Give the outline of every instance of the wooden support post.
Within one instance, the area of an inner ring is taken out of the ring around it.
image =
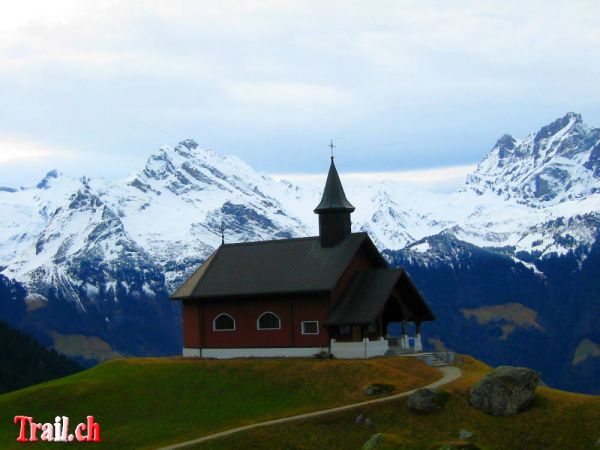
[[[421,337],[421,322],[416,321],[416,334],[415,338],[414,351],[417,352],[422,352],[423,350],[422,342]]]

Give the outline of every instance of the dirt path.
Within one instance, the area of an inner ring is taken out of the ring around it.
[[[179,449],[237,433],[261,427],[280,424],[298,420],[314,418],[334,413],[341,412],[368,405],[390,401],[409,395],[419,388],[389,396],[347,405],[283,418],[266,421],[240,427],[205,436],[198,438],[159,448],[158,450],[172,450]],[[445,366],[438,369],[443,373],[443,377],[435,382],[423,387],[430,388],[435,388],[449,383],[459,378],[462,374],[459,368],[451,366]]]

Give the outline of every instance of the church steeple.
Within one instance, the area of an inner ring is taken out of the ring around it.
[[[329,171],[322,198],[318,206],[315,208],[314,212],[319,215],[319,234],[322,247],[332,247],[346,238],[351,232],[351,224],[350,215],[355,209],[346,198],[339,176],[334,163],[334,157],[331,155],[331,162]]]

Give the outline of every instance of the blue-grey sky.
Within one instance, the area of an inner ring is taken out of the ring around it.
[[[411,1],[294,0],[238,1],[73,0],[21,1],[3,3],[0,24],[0,185],[29,185],[54,167],[73,175],[99,175],[117,179],[140,169],[150,151],[188,137],[223,154],[234,154],[262,172],[280,174],[325,172],[329,138],[335,139],[340,168],[348,172],[410,171],[451,166],[469,166],[479,161],[503,132],[521,137],[571,110],[582,113],[586,123],[600,126],[600,4],[597,0]]]

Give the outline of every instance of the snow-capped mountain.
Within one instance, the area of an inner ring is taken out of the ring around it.
[[[298,185],[264,176],[234,156],[221,156],[188,138],[173,147],[165,146],[152,153],[141,171],[124,180],[113,181],[83,176],[77,180],[52,171],[34,187],[26,189],[0,188],[0,274],[26,286],[25,310],[15,314],[17,324],[65,351],[73,336],[98,337],[107,352],[143,354],[173,352],[179,348],[178,307],[166,301],[169,293],[220,244],[222,224],[226,242],[235,242],[317,235],[317,219],[313,211],[320,198],[322,186]],[[480,270],[480,264],[492,263],[519,277],[515,283],[540,287],[537,280],[551,280],[554,261],[569,260],[570,267],[582,269],[597,242],[600,222],[600,129],[586,126],[578,114],[570,113],[520,140],[504,134],[458,192],[443,194],[414,190],[391,179],[368,185],[343,181],[348,199],[357,207],[352,219],[354,231],[367,231],[392,262],[423,274],[422,282],[432,287],[436,282],[430,271],[443,270],[445,275]]]
[[[287,213],[284,206],[269,193],[277,183],[257,173],[237,158],[220,156],[209,150],[200,149],[193,140],[185,140],[173,148],[166,146],[153,153],[142,170],[127,180],[116,182],[84,177],[74,180],[52,171],[33,189],[2,193],[2,206],[4,211],[0,252],[4,275],[22,281],[33,289],[44,286],[62,286],[70,298],[79,300],[78,292],[82,287],[91,298],[99,290],[113,292],[124,263],[163,274],[169,286],[206,258],[221,241],[221,223],[226,228],[228,242],[288,237],[306,234],[307,230],[300,221]],[[90,284],[89,276],[81,277],[82,258],[101,267],[106,279],[99,285]],[[144,291],[154,291],[152,284],[163,281],[147,279],[142,285]]]
[[[511,199],[537,207],[549,204],[557,204],[568,200],[584,198],[600,190],[600,128],[591,128],[583,123],[581,115],[573,113],[568,114],[522,139],[516,139],[507,134],[502,136],[491,151],[467,180],[467,187],[479,193],[492,192],[506,199]]]
[[[134,267],[147,267],[164,276],[169,289],[220,244],[220,226],[224,224],[227,242],[247,241],[317,234],[317,221],[312,211],[320,196],[320,190],[276,181],[257,172],[237,158],[220,156],[189,139],[173,147],[165,146],[150,155],[144,168],[126,180],[112,181],[86,178],[72,179],[51,171],[34,189],[0,191],[0,203],[5,213],[0,220],[0,262],[3,274],[35,289],[43,285],[61,286],[71,299],[77,300],[82,289],[91,296],[98,290],[113,291],[124,260]],[[380,249],[398,250],[442,232],[481,247],[505,248],[538,256],[566,253],[593,244],[600,211],[600,161],[600,129],[586,126],[579,115],[571,113],[521,140],[504,135],[467,180],[464,188],[452,194],[420,192],[389,180],[367,186],[344,183],[348,196],[357,207],[353,220],[355,229],[368,231]],[[91,284],[77,274],[83,260],[96,261],[106,276],[102,286]],[[160,281],[147,279],[141,286],[148,292]]]
[[[579,114],[569,113],[519,141],[508,135],[503,135],[473,173],[469,175],[463,188],[453,194],[403,193],[388,185],[378,192],[379,197],[388,196],[390,201],[377,204],[374,196],[364,203],[371,206],[378,204],[371,217],[361,217],[361,226],[379,238],[383,248],[399,249],[419,243],[425,237],[445,233],[480,247],[502,248],[514,254],[525,253],[536,258],[552,255],[560,255],[582,249],[585,254],[595,241],[600,217],[600,128],[593,128],[584,124]],[[392,222],[391,230],[376,226],[380,216],[385,217],[383,223]]]

